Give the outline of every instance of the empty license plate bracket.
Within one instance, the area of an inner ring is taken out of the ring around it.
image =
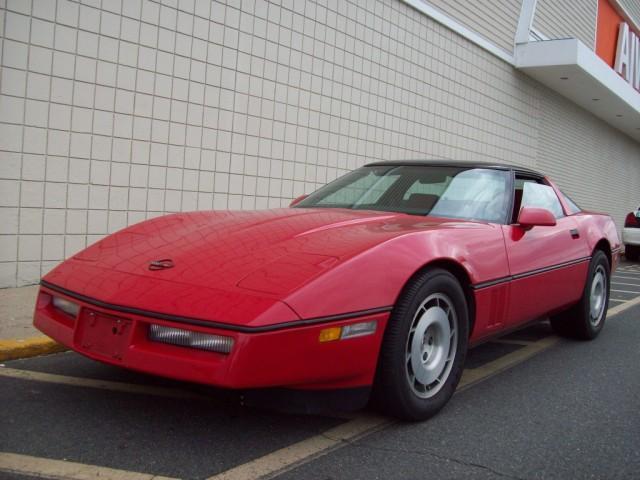
[[[132,322],[131,320],[101,313],[86,309],[84,309],[80,319],[80,323],[78,333],[79,342],[82,349],[108,358],[114,360],[121,361],[126,350],[130,342],[130,337]]]

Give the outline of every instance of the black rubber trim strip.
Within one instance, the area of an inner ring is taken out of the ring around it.
[[[507,276],[484,282],[478,283],[471,286],[475,290],[481,289],[516,280],[532,276],[581,263],[591,260],[591,256],[584,257],[574,260],[550,266],[529,271],[509,276]]]
[[[475,290],[486,288],[504,283],[511,281],[514,278],[511,276],[507,276],[505,277],[501,277],[493,280],[487,281],[472,285],[472,288]]]
[[[273,325],[252,327],[227,324],[214,321],[209,321],[195,318],[179,316],[112,304],[100,301],[84,295],[76,293],[43,280],[39,284],[49,289],[63,294],[80,301],[86,303],[106,309],[123,313],[127,313],[150,318],[155,318],[180,323],[207,327],[246,333],[256,333],[269,332],[297,327],[321,324],[356,318],[369,315],[388,312],[392,310],[393,306],[381,307],[346,313],[329,316],[285,322]]]

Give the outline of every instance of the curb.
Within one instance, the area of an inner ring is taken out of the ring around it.
[[[25,339],[0,339],[0,361],[12,360],[37,356],[61,352],[68,350],[68,348],[45,336],[38,336]]]

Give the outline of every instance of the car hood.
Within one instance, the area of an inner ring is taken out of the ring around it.
[[[453,227],[464,222],[392,213],[341,209],[288,209],[258,211],[214,211],[173,214],[146,221],[111,235],[75,255],[46,276],[44,280],[58,286],[107,303],[166,312],[208,318],[213,314],[213,320],[235,323],[249,322],[270,310],[285,321],[300,318],[286,306],[286,296],[325,272],[363,251],[394,237],[414,231]],[[164,261],[169,268],[149,269],[153,261]],[[257,323],[272,321],[264,318]]]

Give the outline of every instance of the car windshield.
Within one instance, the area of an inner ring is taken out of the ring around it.
[[[507,213],[509,172],[502,170],[464,167],[404,165],[394,166],[385,165],[363,167],[350,173],[319,189],[297,204],[296,208],[342,208],[398,212],[417,215],[428,215],[494,222],[504,222]]]

